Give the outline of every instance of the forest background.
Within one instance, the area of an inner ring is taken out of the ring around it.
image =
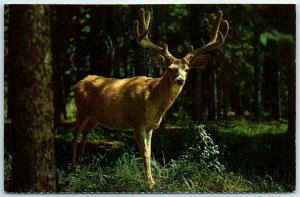
[[[134,181],[130,187],[123,186],[121,181],[113,178],[108,172],[115,172],[127,166],[130,172],[138,170],[134,162],[139,162],[131,133],[127,131],[116,133],[99,127],[89,136],[88,155],[77,169],[69,169],[68,164],[70,157],[69,145],[74,127],[76,112],[74,101],[74,85],[86,76],[94,74],[106,77],[123,78],[145,75],[151,77],[160,77],[165,69],[154,67],[150,64],[150,53],[137,45],[133,38],[132,23],[138,15],[138,10],[142,7],[151,12],[153,17],[150,27],[151,40],[155,43],[167,43],[172,54],[177,57],[183,56],[191,43],[196,48],[205,44],[209,39],[211,29],[209,14],[222,10],[230,25],[230,30],[225,44],[219,49],[212,52],[208,65],[202,69],[192,69],[182,92],[164,118],[161,127],[155,134],[153,152],[158,165],[156,175],[160,177],[161,184],[156,191],[188,191],[235,191],[293,191],[295,186],[295,94],[295,38],[295,5],[182,5],[48,5],[22,6],[6,5],[4,13],[4,42],[5,150],[5,187],[7,191],[21,190],[28,187],[14,180],[26,175],[19,174],[23,169],[36,167],[37,163],[24,163],[23,159],[29,157],[20,149],[29,150],[35,155],[41,146],[31,146],[39,141],[31,136],[29,141],[30,132],[22,132],[32,129],[37,117],[48,117],[38,122],[35,131],[49,130],[54,140],[46,142],[52,156],[43,162],[50,164],[48,174],[54,174],[53,186],[47,186],[49,190],[74,191],[144,191],[149,189],[144,186],[138,187]],[[200,168],[209,169],[204,173],[216,173],[224,187],[217,186],[211,182],[209,186],[204,183],[186,172],[174,172],[174,176],[163,174],[163,170],[174,170],[176,165],[180,169],[192,168],[193,173],[204,172]],[[50,107],[41,112],[28,102],[43,94],[43,103]],[[91,184],[86,177],[76,177],[96,173],[100,182]],[[140,177],[126,177],[123,173],[122,177],[138,181]],[[32,87],[30,80],[39,81],[38,85]],[[184,159],[192,164],[184,167]],[[51,60],[42,59],[51,53]],[[96,161],[99,169],[90,164]],[[230,182],[239,179],[242,183]],[[230,185],[237,186],[230,190]],[[42,141],[47,137],[43,134]],[[26,18],[31,17],[31,23]],[[228,180],[229,184],[221,181]],[[18,118],[27,116],[27,119]]]

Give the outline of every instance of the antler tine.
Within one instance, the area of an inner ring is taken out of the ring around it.
[[[168,46],[166,45],[165,44],[163,48],[151,42],[148,37],[148,32],[149,32],[148,28],[150,23],[151,17],[150,11],[149,13],[148,11],[146,12],[142,7],[139,12],[139,20],[135,20],[133,24],[133,30],[134,36],[137,42],[141,47],[149,49],[156,53],[163,55],[166,58],[170,60],[170,59],[174,58],[168,50]]]
[[[146,30],[147,29],[148,29],[150,22],[150,12],[145,12],[145,10],[144,9],[140,9],[139,16],[139,20],[140,24],[142,24],[141,30],[142,32]]]
[[[133,31],[134,37],[136,40],[140,37],[139,28],[139,24],[138,20],[135,20],[133,23]]]
[[[217,15],[217,16],[216,18],[214,14],[212,14],[211,13],[210,18],[213,25],[213,33],[212,31],[210,42],[215,42],[218,36],[218,33],[221,21],[223,14],[222,10],[221,12],[220,10]]]
[[[145,12],[145,11],[142,7],[139,12],[139,20],[135,20],[133,24],[133,30],[134,36],[136,40],[141,47],[150,49],[156,52],[160,51],[164,48],[162,48],[152,43],[148,38],[148,29],[150,22],[150,12]]]
[[[228,32],[229,26],[228,21],[224,20],[222,20],[223,12],[221,11],[219,11],[216,16],[213,14],[210,15],[210,19],[213,25],[213,29],[210,37],[210,41],[204,46],[200,48],[193,50],[187,54],[188,58],[192,58],[194,56],[198,54],[202,54],[209,51],[217,48],[224,44]],[[220,25],[222,28],[223,34],[220,30]]]
[[[222,20],[221,26],[222,24],[221,28],[222,26],[222,31],[224,35],[224,39],[226,39],[228,32],[229,28],[229,24],[227,20]]]
[[[140,9],[139,14],[139,23],[141,26],[140,27],[140,31],[143,32],[147,29],[145,19],[145,10],[144,9]]]

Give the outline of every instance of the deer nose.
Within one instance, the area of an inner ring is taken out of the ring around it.
[[[183,85],[184,84],[184,80],[180,78],[175,80],[178,85]]]

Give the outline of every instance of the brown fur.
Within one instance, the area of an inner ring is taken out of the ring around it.
[[[119,130],[121,129],[148,128],[145,130],[151,130],[155,129],[159,126],[160,120],[169,107],[172,105],[175,99],[180,92],[181,88],[176,91],[176,86],[179,86],[172,82],[168,75],[158,78],[138,77],[122,79],[106,78],[98,76],[89,76],[78,82],[75,88],[75,100],[78,112],[78,121],[83,121],[87,118],[94,120],[98,124],[106,128]],[[171,89],[171,85],[175,87],[175,91]]]
[[[77,114],[76,129],[73,136],[72,149],[73,154],[71,163],[76,164],[76,156],[77,142],[82,132],[81,155],[83,155],[88,133],[98,124],[104,127],[117,130],[124,129],[133,129],[138,147],[143,157],[147,181],[150,187],[154,185],[154,181],[151,174],[150,158],[151,152],[151,143],[152,131],[158,128],[165,113],[171,106],[183,87],[175,83],[176,74],[169,68],[161,78],[138,77],[122,79],[107,78],[99,76],[88,76],[77,83],[75,87],[75,101],[77,108]]]

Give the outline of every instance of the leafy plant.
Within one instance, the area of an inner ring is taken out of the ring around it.
[[[12,155],[8,154],[5,154],[4,167],[4,175],[5,179],[11,179],[12,162]]]
[[[188,135],[193,136],[193,140],[188,144],[190,144],[187,150],[180,157],[181,160],[186,161],[191,161],[195,162],[202,168],[207,168],[214,171],[219,172],[225,171],[225,167],[219,161],[220,152],[219,150],[219,146],[215,144],[213,140],[210,136],[206,131],[206,129],[205,125],[200,124],[196,123],[191,123],[187,126],[190,133]]]
[[[270,31],[266,31],[261,34],[260,37],[260,41],[262,45],[267,46],[267,44],[268,40],[272,40],[278,42],[284,41],[293,42],[294,40],[293,35],[289,34],[282,33],[280,32],[276,29],[271,29]]]

